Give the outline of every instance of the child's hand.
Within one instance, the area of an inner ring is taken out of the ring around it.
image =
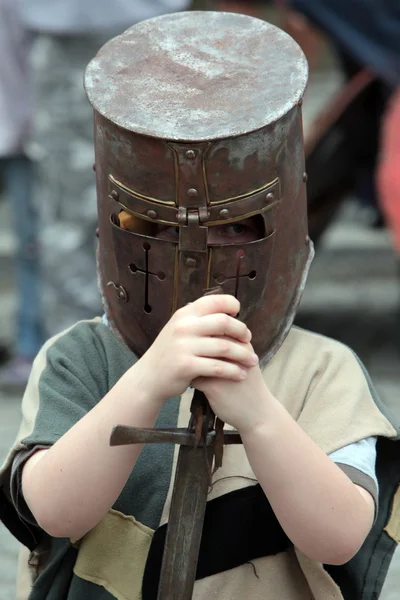
[[[242,381],[246,376],[246,370],[258,363],[258,359],[249,343],[251,339],[251,333],[245,324],[234,318],[240,310],[240,304],[234,297],[227,295],[210,295],[202,298],[178,310],[163,329],[150,348],[135,366],[140,368],[140,382],[157,401],[164,402],[167,398],[182,394],[195,378],[209,378],[227,381]]]
[[[231,381],[212,378],[201,378],[193,382],[194,387],[205,393],[215,414],[223,421],[238,429],[243,434],[249,432],[268,421],[268,413],[270,416],[272,404],[275,400],[264,381],[260,367],[256,365],[248,370],[246,379],[239,381]]]

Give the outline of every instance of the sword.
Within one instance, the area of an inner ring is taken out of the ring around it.
[[[180,445],[173,490],[161,571],[157,600],[191,600],[193,592],[208,494],[212,473],[211,467],[214,461],[214,472],[222,463],[223,445],[242,443],[238,431],[223,431],[223,424],[214,414],[205,395],[201,391],[195,390],[191,406],[191,417],[187,429],[142,429],[117,425],[113,429],[110,441],[111,446],[139,443],[164,443],[168,442]]]

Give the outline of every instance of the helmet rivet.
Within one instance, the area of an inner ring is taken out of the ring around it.
[[[196,259],[191,257],[190,257],[186,259],[185,264],[187,267],[192,268],[196,267],[197,263]]]
[[[308,179],[308,176],[306,172],[304,172],[303,175],[303,182],[306,183]]]
[[[195,197],[199,194],[198,193],[197,189],[193,188],[191,188],[187,191],[187,195],[190,197]]]
[[[274,200],[275,197],[273,192],[270,192],[266,195],[265,200],[266,202],[270,202]]]
[[[110,196],[111,194],[111,198],[117,201],[119,198],[119,194],[116,190],[112,190]]]
[[[153,219],[157,219],[157,214],[155,210],[150,209],[150,210],[146,211],[148,212],[146,213],[149,218]]]
[[[189,160],[194,160],[196,155],[195,151],[193,150],[187,150],[185,154],[185,157]]]
[[[219,212],[219,215],[222,219],[226,219],[230,217],[230,213],[228,209],[223,209]]]

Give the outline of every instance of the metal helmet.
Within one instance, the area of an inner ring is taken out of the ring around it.
[[[162,16],[137,24],[102,47],[85,72],[85,90],[94,109],[95,155],[99,221],[99,274],[109,320],[128,346],[140,356],[147,350],[176,309],[200,297],[211,287],[237,296],[241,303],[240,317],[252,331],[254,349],[265,362],[277,351],[291,326],[313,252],[307,233],[306,193],[301,106],[308,75],[307,63],[299,46],[286,33],[264,21],[239,14],[197,11]],[[257,240],[240,244],[210,245],[206,242],[209,228],[250,218],[257,218],[261,229]],[[177,241],[156,238],[156,230],[161,225],[177,228]]]

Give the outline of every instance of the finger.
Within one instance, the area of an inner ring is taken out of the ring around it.
[[[251,342],[252,335],[246,324],[237,319],[227,314],[220,313],[216,314],[208,315],[196,320],[194,327],[194,333],[203,336],[217,336],[221,337],[225,336],[246,343]]]
[[[198,377],[191,382],[191,386],[194,388],[200,390],[198,391],[203,391],[202,388],[203,385],[209,383],[209,379],[208,379],[204,377]]]
[[[186,306],[179,310],[183,313],[187,313],[194,314],[199,317],[209,315],[209,314],[224,313],[235,317],[240,311],[240,303],[234,296],[223,294],[213,295],[205,296]]]
[[[249,344],[242,344],[228,338],[207,337],[195,338],[191,343],[193,353],[197,356],[202,357],[222,359],[226,361],[234,362],[247,368],[255,366],[258,362],[258,358]]]
[[[200,377],[217,378],[237,381],[241,381],[247,377],[247,370],[235,363],[227,361],[212,358],[196,357],[196,363],[195,368],[196,374],[193,379],[196,379]]]

